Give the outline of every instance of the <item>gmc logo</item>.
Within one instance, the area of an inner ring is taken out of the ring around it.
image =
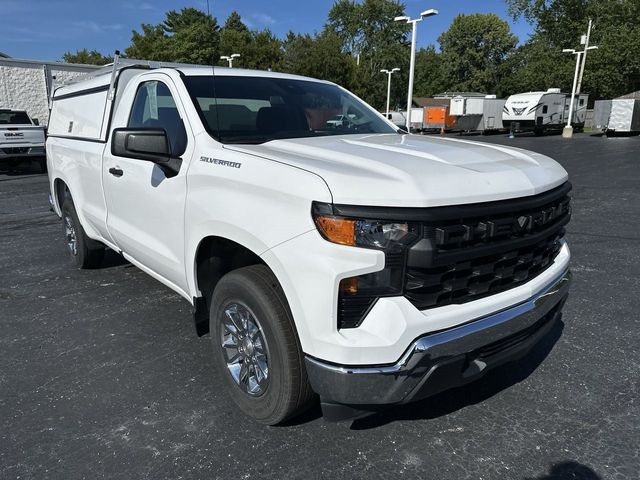
[[[10,132],[8,133],[4,133],[4,136],[7,137],[23,137],[24,135],[24,133],[18,132],[12,133],[14,132]]]

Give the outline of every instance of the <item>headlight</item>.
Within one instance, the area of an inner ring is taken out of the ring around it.
[[[408,223],[402,223],[388,222],[364,219],[347,219],[333,216],[317,215],[315,221],[319,231],[324,238],[334,243],[369,248],[375,248],[385,250],[393,249],[406,244],[407,238],[411,236]]]
[[[377,249],[385,252],[385,268],[378,272],[341,279],[338,295],[338,328],[354,328],[358,326],[379,297],[402,295],[404,286],[404,267],[407,247],[418,238],[417,226],[404,222],[369,219],[346,218],[331,215],[331,209],[328,205],[314,203],[313,214],[314,220],[321,235],[330,242],[357,247]]]

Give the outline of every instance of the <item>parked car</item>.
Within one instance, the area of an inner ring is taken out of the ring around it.
[[[327,126],[335,128],[340,127],[348,127],[353,124],[354,120],[358,117],[352,113],[348,115],[337,115],[328,120],[326,123]]]
[[[0,165],[13,165],[26,160],[33,160],[37,161],[42,171],[46,172],[45,143],[45,139],[44,128],[40,126],[37,119],[32,120],[25,110],[0,109]]]
[[[390,111],[387,115],[385,112],[385,117],[390,121],[396,126],[402,129],[406,129],[406,118],[401,112],[395,111]]]
[[[570,284],[569,256],[563,229],[571,217],[567,172],[552,159],[537,153],[494,145],[406,134],[352,94],[330,82],[274,72],[181,66],[158,68],[138,67],[131,62],[97,73],[94,78],[54,91],[47,144],[51,192],[71,258],[80,269],[98,266],[107,246],[192,303],[197,334],[211,333],[215,367],[239,410],[265,424],[277,424],[300,413],[318,397],[328,419],[352,418],[390,404],[404,404],[477,379],[493,367],[520,358],[558,323]],[[339,114],[350,115],[352,129],[328,128],[325,120]]]

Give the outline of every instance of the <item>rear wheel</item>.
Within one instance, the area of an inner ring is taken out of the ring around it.
[[[213,344],[216,367],[225,384],[233,402],[243,413],[266,425],[275,425],[300,414],[309,406],[314,396],[309,383],[304,366],[304,358],[299,345],[292,318],[284,294],[273,273],[265,265],[254,265],[229,272],[218,282],[212,296],[210,318],[210,328]]]
[[[38,164],[42,173],[47,173],[47,163],[46,158],[42,158],[38,160]]]
[[[74,265],[81,269],[94,268],[100,265],[104,256],[104,246],[100,243],[88,237],[79,221],[75,207],[71,197],[67,196],[64,201],[62,207],[63,232],[67,246],[67,250]]]

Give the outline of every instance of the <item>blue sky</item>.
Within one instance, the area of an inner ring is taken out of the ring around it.
[[[138,29],[141,23],[158,23],[162,21],[167,10],[191,6],[206,10],[206,0],[179,1],[151,0],[0,0],[0,21],[3,26],[0,38],[0,51],[13,57],[46,60],[59,60],[65,51],[74,51],[81,48],[96,49],[104,53],[111,53],[116,49],[124,50],[129,44],[132,30]],[[282,38],[288,31],[313,33],[322,29],[334,0],[209,0],[211,12],[221,24],[231,11],[237,10],[249,27],[261,29],[266,27]],[[460,13],[495,13],[510,22],[513,32],[524,42],[531,32],[531,26],[524,21],[514,22],[508,17],[504,0],[405,0],[407,13],[413,17],[426,8],[437,8],[441,14],[426,20],[419,26],[418,35],[419,46],[437,43],[437,36],[446,30],[455,16]]]

